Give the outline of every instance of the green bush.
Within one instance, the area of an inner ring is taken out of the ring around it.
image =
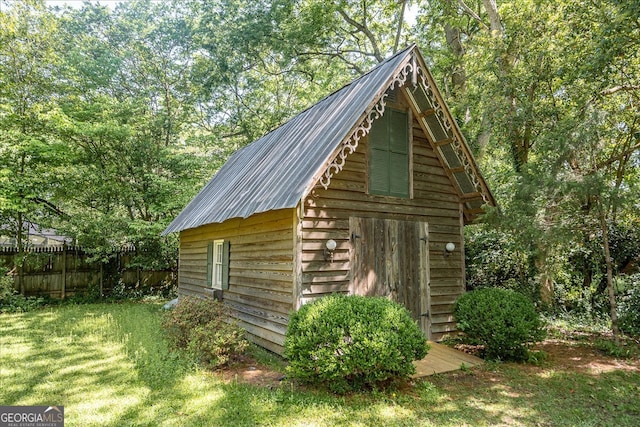
[[[26,297],[20,294],[15,294],[8,297],[4,300],[0,301],[0,313],[20,313],[32,311],[47,305],[47,300],[42,297],[38,297],[34,296]]]
[[[289,375],[304,382],[327,386],[331,391],[341,393],[352,390],[380,387],[406,377],[415,372],[413,361],[423,358],[429,349],[425,337],[405,307],[381,297],[372,297],[332,295],[303,306],[290,317],[283,353],[289,362],[287,369]]]
[[[489,359],[512,360],[526,360],[528,355],[527,345],[545,338],[546,334],[543,323],[532,302],[523,295],[511,290],[496,288],[484,288],[463,294],[456,302],[454,308],[454,315],[458,323],[458,327],[469,338],[476,343],[484,345],[485,357]]]
[[[7,272],[6,268],[0,267],[0,304],[7,300],[16,293],[15,291],[13,279]]]
[[[23,295],[17,293],[14,287],[14,278],[7,274],[6,268],[0,268],[0,313],[10,313],[31,311],[44,305],[45,299],[41,297],[26,297]]]
[[[465,228],[465,261],[466,283],[467,289],[472,290],[484,287],[488,284],[497,287],[519,291],[535,299],[539,299],[539,293],[535,281],[536,272],[528,248],[521,246],[513,234],[492,228],[486,224],[475,224]]]
[[[167,311],[163,317],[162,325],[166,332],[172,349],[182,350],[198,362],[211,367],[218,367],[228,363],[246,351],[248,343],[244,337],[244,331],[236,324],[230,321],[228,310],[222,303],[214,300],[187,296],[180,298],[178,304],[173,308]]]
[[[620,300],[618,308],[618,325],[621,331],[628,335],[639,337],[640,335],[640,274],[637,274],[631,277],[631,288],[623,295],[619,298]]]

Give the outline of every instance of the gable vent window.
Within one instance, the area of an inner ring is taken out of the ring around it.
[[[229,288],[229,265],[230,243],[229,241],[221,240],[216,240],[209,243],[207,253],[207,286],[220,290],[225,290]]]
[[[369,193],[372,194],[408,198],[410,194],[410,179],[409,162],[410,154],[409,145],[408,116],[407,112],[391,109],[387,109],[383,116],[373,123],[369,135],[369,143],[370,147],[368,167],[369,185]]]

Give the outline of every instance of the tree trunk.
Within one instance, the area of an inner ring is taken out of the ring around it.
[[[523,166],[527,164],[531,146],[530,135],[530,126],[526,125],[522,127],[517,120],[513,120],[518,116],[519,103],[514,91],[511,87],[505,86],[505,100],[508,110],[507,116],[511,119],[507,120],[509,124],[509,139],[513,158],[514,168],[516,172],[521,172]],[[511,73],[516,60],[515,56],[511,52],[515,45],[508,46],[501,43],[505,38],[505,32],[497,6],[496,0],[483,0],[482,2],[490,21],[490,30],[491,36],[495,39],[495,43],[500,76],[503,81],[508,82],[507,76]],[[529,93],[530,99],[535,93],[535,87],[531,87]],[[505,83],[505,85],[510,85],[510,83]]]
[[[489,16],[491,32],[493,36],[503,36],[503,29],[501,21],[497,8],[496,0],[483,0],[483,4],[488,15]]]
[[[461,39],[461,30],[446,23],[444,28],[447,44],[451,50],[456,59],[456,62],[452,71],[451,69],[451,80],[452,86],[450,95],[454,97],[461,93],[464,93],[466,86],[466,74],[462,59],[464,55],[464,48]]]
[[[400,3],[400,10],[398,19],[398,23],[396,35],[394,43],[393,53],[395,54],[397,52],[402,31],[402,27],[404,22],[404,15],[406,7],[407,0],[402,0],[398,3]]]
[[[22,213],[18,213],[16,221],[16,231],[17,253],[14,258],[14,267],[17,271],[18,275],[18,287],[20,295],[25,295],[24,276],[24,269],[23,269],[25,258],[25,243],[23,237],[23,229],[24,219]]]
[[[61,293],[60,297],[64,300],[66,296],[67,271],[66,269],[67,263],[67,254],[68,248],[66,244],[66,243],[63,244],[62,259],[61,284]]]
[[[543,247],[543,244],[538,243],[538,254],[535,258],[534,261],[536,269],[539,273],[538,278],[540,286],[539,291],[540,301],[548,307],[552,307],[554,305],[555,297],[555,293],[553,277],[547,262],[547,254]]]
[[[615,293],[613,282],[613,271],[612,260],[610,255],[610,251],[607,225],[604,211],[601,205],[600,201],[598,201],[599,212],[601,229],[602,231],[604,252],[607,272],[607,286],[609,298],[612,327],[612,331],[616,345],[620,345],[617,313]]]

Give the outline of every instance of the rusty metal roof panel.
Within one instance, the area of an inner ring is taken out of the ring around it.
[[[349,133],[363,118],[368,108],[386,88],[400,66],[410,59],[413,45],[383,62],[366,74],[325,98],[266,135],[233,154],[218,172],[172,222],[162,234],[189,229],[211,223],[219,223],[231,218],[246,218],[256,213],[279,209],[295,207],[303,196],[317,172],[322,168]]]

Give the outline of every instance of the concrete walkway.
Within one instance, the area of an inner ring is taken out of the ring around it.
[[[416,366],[416,372],[411,378],[418,378],[440,373],[459,370],[463,365],[468,368],[482,364],[483,360],[477,357],[435,342],[429,341],[430,349],[427,355],[424,359],[413,362]]]

